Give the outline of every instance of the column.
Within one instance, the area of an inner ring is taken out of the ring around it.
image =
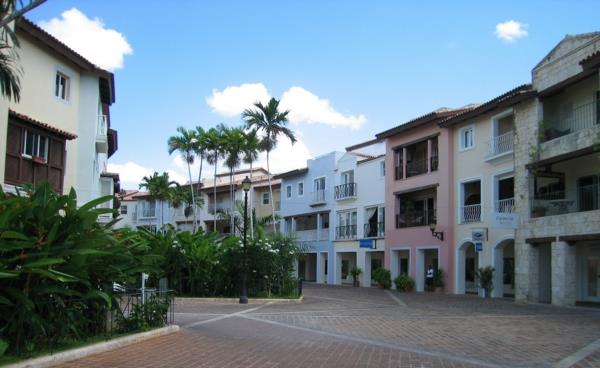
[[[324,264],[323,253],[318,251],[317,255],[316,268],[317,266],[316,278],[316,282],[320,284],[324,283]]]
[[[291,219],[291,232],[294,233],[296,232],[296,219],[297,218],[293,217]]]
[[[390,260],[390,269],[392,280],[393,280],[398,276],[400,272],[399,267],[399,251],[391,250],[390,250],[386,253],[391,257]],[[396,289],[396,287],[394,283],[392,283],[392,289]]]
[[[343,284],[342,283],[342,254],[338,252],[334,252],[335,258],[334,279],[334,284],[339,285]]]
[[[516,301],[525,302],[538,302],[539,298],[539,246],[535,247],[530,244],[525,243],[524,238],[521,234],[517,233],[517,237],[515,241],[515,297]]]
[[[407,173],[406,168],[407,158],[406,147],[403,147],[402,150],[403,159],[402,160],[402,166],[403,178],[406,179],[407,177]]]
[[[359,250],[357,253],[357,267],[360,267],[363,271],[360,278],[360,287],[371,287],[371,272],[372,274],[371,265],[371,253],[364,250]]]
[[[431,139],[428,139],[427,142],[427,164],[426,162],[427,168],[427,172],[431,172],[431,158],[432,154]]]
[[[552,304],[563,306],[574,306],[576,297],[576,252],[574,246],[570,246],[567,242],[558,241],[551,243],[551,266]]]
[[[317,215],[317,231],[316,240],[319,241],[321,240],[322,221],[322,215],[323,214],[319,213]]]

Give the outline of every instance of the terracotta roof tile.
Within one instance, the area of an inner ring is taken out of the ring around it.
[[[46,130],[50,131],[65,138],[69,140],[76,139],[77,135],[60,129],[46,123],[41,122],[28,116],[24,114],[18,113],[12,110],[9,110],[9,116],[19,119],[23,121],[39,127]]]

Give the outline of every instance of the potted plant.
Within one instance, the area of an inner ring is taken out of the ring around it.
[[[402,273],[394,279],[394,283],[398,291],[406,292],[414,290],[414,285],[415,285],[414,281],[411,277],[404,273]]]
[[[373,278],[377,283],[379,288],[385,289],[389,289],[391,286],[391,272],[388,270],[382,267],[380,267],[373,272]]]
[[[439,268],[434,272],[433,285],[434,289],[436,293],[441,293],[443,292],[444,284],[444,273],[443,269]]]
[[[483,289],[485,298],[491,298],[491,293],[493,289],[493,274],[495,270],[492,266],[485,266],[487,267],[479,268],[476,272],[476,278],[478,281],[479,287]]]
[[[360,268],[358,267],[353,267],[350,272],[351,275],[353,279],[353,286],[356,287],[360,286],[360,282],[359,277],[363,272],[364,271]]]

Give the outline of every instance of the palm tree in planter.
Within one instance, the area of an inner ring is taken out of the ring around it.
[[[149,192],[151,198],[160,203],[161,209],[161,222],[160,227],[162,231],[164,224],[164,205],[169,199],[171,194],[170,193],[172,187],[178,187],[179,185],[177,182],[169,180],[169,175],[165,172],[161,175],[158,174],[158,172],[154,172],[152,176],[143,176],[142,182],[139,186],[140,190],[143,188]]]
[[[178,127],[177,131],[180,135],[172,136],[168,139],[168,151],[171,155],[174,151],[179,151],[182,157],[185,161],[187,165],[189,178],[191,199],[192,199],[193,229],[194,233],[196,230],[197,223],[196,210],[196,202],[195,195],[192,184],[191,166],[194,162],[195,158],[195,152],[198,142],[197,136],[195,130],[188,130],[183,127]]]
[[[261,151],[261,145],[256,128],[246,132],[245,138],[246,136],[243,152],[243,163],[249,164],[250,172],[250,180],[252,184],[253,178],[253,164],[258,158],[258,156]],[[253,217],[255,216],[250,216],[250,234],[251,238],[254,238],[254,230]],[[249,201],[251,204],[251,213],[253,213],[252,200],[252,196],[253,192],[251,183],[251,187],[249,193]]]
[[[436,293],[440,293],[443,292],[444,284],[444,272],[442,268],[438,268],[438,269],[434,271],[433,284]]]
[[[242,113],[242,117],[246,122],[248,128],[255,128],[263,133],[262,148],[266,151],[269,188],[272,211],[272,218],[275,219],[275,211],[270,171],[270,152],[276,147],[278,136],[282,135],[290,139],[293,145],[297,140],[293,132],[287,127],[289,110],[279,111],[279,101],[272,97],[271,100],[264,106],[260,101],[254,104],[255,109],[247,109]],[[273,222],[273,232],[276,232],[275,222]]]
[[[235,223],[234,225],[235,218],[234,214],[235,208],[235,191],[233,183],[234,171],[242,162],[242,157],[246,142],[245,141],[246,137],[243,128],[226,128],[223,132],[223,136],[224,146],[223,150],[225,155],[225,165],[229,168],[230,184],[230,198],[231,202],[229,215],[231,223],[232,233],[235,229]]]
[[[491,293],[493,289],[493,275],[495,270],[492,266],[487,266],[476,270],[476,278],[479,284],[479,287],[483,289],[485,298],[491,298]]]
[[[221,157],[223,157],[223,149],[224,145],[223,140],[223,132],[226,128],[222,123],[215,128],[211,128],[205,132],[203,143],[206,149],[206,159],[209,164],[214,166],[213,205],[213,231],[216,231],[217,216],[216,215],[216,188],[217,174],[218,162]]]
[[[353,279],[353,286],[356,287],[360,286],[360,282],[359,279],[358,279],[363,272],[363,270],[359,267],[353,267],[350,271],[350,273]]]

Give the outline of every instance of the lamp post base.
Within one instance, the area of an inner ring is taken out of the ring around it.
[[[239,304],[248,304],[248,298],[245,296],[241,296],[239,300]]]

